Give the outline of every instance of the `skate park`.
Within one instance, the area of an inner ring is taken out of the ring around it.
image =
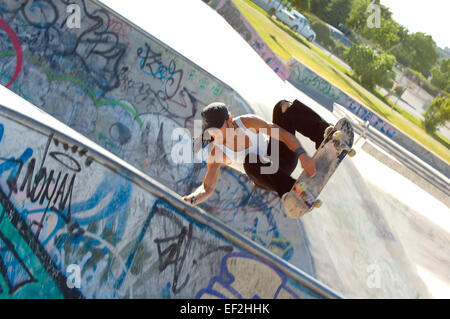
[[[230,168],[222,169],[217,192],[199,208],[209,216],[202,219],[180,198],[200,185],[205,173],[205,164],[178,165],[171,161],[170,152],[174,143],[170,134],[177,126],[191,130],[203,106],[218,99],[228,104],[234,115],[255,113],[270,121],[273,105],[280,99],[300,99],[332,124],[343,116],[353,116],[337,105],[329,110],[278,76],[231,26],[211,7],[200,1],[187,4],[176,2],[180,12],[170,11],[171,1],[149,4],[145,9],[118,1],[79,1],[84,13],[88,12],[80,29],[64,29],[65,7],[60,1],[43,2],[41,7],[25,2],[5,1],[1,18],[3,22],[0,68],[2,83],[18,96],[1,102],[2,108],[3,135],[1,188],[4,196],[1,206],[13,206],[15,213],[3,214],[2,247],[22,246],[16,253],[2,254],[2,262],[12,266],[1,276],[2,298],[20,298],[45,297],[46,291],[36,291],[35,283],[43,281],[54,296],[97,298],[132,297],[182,298],[261,296],[266,297],[430,298],[449,296],[448,252],[449,232],[448,199],[431,194],[379,159],[384,155],[386,162],[403,165],[367,136],[356,140],[357,157],[346,158],[321,195],[323,207],[295,222],[286,216],[276,194],[257,189],[243,173]],[[46,197],[31,192],[26,186],[47,157],[55,180],[59,170],[65,169],[60,178],[70,191],[62,189],[51,201],[48,189],[58,188],[48,180]],[[272,286],[241,285],[223,281],[224,273],[243,279],[250,277],[252,267],[264,278],[273,278]],[[75,295],[64,286],[67,267],[72,264],[81,266],[82,281]],[[50,120],[47,114],[7,112],[5,108],[18,108],[25,103],[22,98],[55,118]],[[18,257],[29,245],[37,256],[26,260]],[[298,137],[309,153],[314,153],[313,145],[306,138]],[[149,198],[148,184],[159,185]],[[65,145],[54,140],[71,138]],[[210,267],[211,259],[222,261]],[[171,23],[163,12],[170,12]]]

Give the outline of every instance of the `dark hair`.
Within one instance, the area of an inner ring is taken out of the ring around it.
[[[204,141],[203,136],[205,132],[208,128],[218,128],[222,127],[226,120],[228,120],[230,115],[227,107],[224,103],[218,102],[213,102],[208,105],[203,109],[201,113],[202,119],[202,144]],[[210,142],[215,141],[211,135],[210,138],[205,141]]]

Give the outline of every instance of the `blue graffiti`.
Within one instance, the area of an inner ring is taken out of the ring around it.
[[[397,132],[394,128],[384,121],[382,119],[353,100],[350,99],[346,104],[346,107],[356,115],[365,121],[368,121],[373,127],[377,129],[384,134],[391,138],[395,136]]]
[[[262,191],[257,195],[258,190],[253,186],[247,186],[248,177],[231,169],[223,168],[222,172],[232,179],[238,185],[239,189],[234,191],[239,195],[240,201],[226,201],[220,199],[221,193],[216,191],[217,200],[222,211],[232,212],[232,214],[225,217],[224,223],[231,224],[233,220],[239,217],[238,215],[243,213],[243,207],[247,211],[253,207],[257,208],[259,213],[263,214],[268,226],[265,230],[260,228],[258,219],[254,220],[253,226],[246,227],[244,231],[250,233],[253,240],[266,247],[276,247],[283,251],[282,259],[290,260],[295,252],[291,242],[287,240],[278,240],[283,238],[280,233],[274,217],[272,209],[264,202],[263,198],[267,198],[268,192]],[[191,175],[190,173],[186,178],[179,181],[179,185],[187,185],[188,190],[193,188],[200,173],[200,171],[206,167],[206,163],[194,164]],[[199,206],[208,211],[213,211],[215,210],[206,202]],[[273,237],[269,244],[256,234]]]
[[[199,290],[195,297],[196,299],[200,299],[202,296],[207,295],[213,296],[222,299],[228,299],[232,296],[231,298],[242,299],[246,298],[257,299],[261,298],[257,291],[255,291],[253,296],[245,296],[233,286],[236,280],[236,274],[231,273],[228,267],[228,262],[230,259],[255,261],[267,267],[273,271],[273,275],[276,277],[275,281],[280,280],[281,283],[274,292],[273,296],[268,297],[276,299],[282,290],[284,294],[288,294],[293,298],[297,299],[300,297],[287,286],[287,277],[279,269],[267,263],[261,259],[247,253],[239,252],[235,252],[227,255],[222,259],[221,266],[221,270],[219,275],[212,278],[206,288]],[[231,295],[226,296],[214,288],[217,284],[219,286]],[[246,266],[244,261],[244,267]]]

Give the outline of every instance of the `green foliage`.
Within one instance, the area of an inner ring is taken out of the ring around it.
[[[385,20],[381,20],[380,28],[367,28],[365,31],[365,36],[369,39],[376,43],[384,50],[388,50],[395,44],[399,43],[400,39],[399,35],[400,29],[399,25],[395,21],[391,20]]]
[[[446,97],[440,98],[435,98],[424,113],[424,124],[426,131],[430,133],[434,133],[439,126],[443,125],[450,120],[450,99]]]
[[[291,0],[292,5],[298,9],[298,11],[302,12],[303,11],[309,11],[311,6],[311,0]]]
[[[392,14],[387,7],[380,5],[380,27],[370,27],[368,22],[374,13],[372,10],[369,10],[370,1],[366,0],[355,0],[354,5],[346,22],[347,27],[354,28],[364,37],[377,45],[384,50],[388,50],[401,41],[405,35],[405,29],[392,19]]]
[[[409,35],[407,29],[400,25],[392,19],[392,14],[387,7],[380,5],[381,12],[380,27],[370,28],[367,22],[372,13],[368,8],[371,2],[368,0],[354,0],[352,9],[346,22],[346,26],[357,30],[363,36],[372,42],[376,44],[382,49],[390,53],[394,54],[398,61],[405,66],[411,67],[428,77],[432,68],[436,63],[439,55],[434,46],[434,42],[431,37],[420,32]]]
[[[329,2],[329,0],[311,0],[310,11],[320,18],[323,19],[325,15],[325,11],[327,6]]]
[[[367,24],[367,20],[369,16],[370,15],[366,12],[369,5],[370,5],[370,1],[368,0],[354,0],[353,5],[348,18],[346,21],[346,26],[352,29],[354,29],[361,33],[362,33]]]
[[[345,61],[347,55],[346,55],[348,51],[348,48],[344,45],[336,41],[335,42],[335,47],[333,51],[334,54],[340,58]]]
[[[383,61],[382,64],[381,69],[379,73],[378,72],[379,81],[375,82],[375,83],[388,90],[391,90],[394,85],[395,76],[395,72],[392,69],[392,67],[395,63],[395,57],[391,55],[388,55],[384,54],[381,56],[390,57]],[[382,72],[383,68],[385,71],[384,75]]]
[[[392,87],[395,75],[392,69],[396,61],[394,56],[389,54],[379,53],[373,50],[370,46],[364,45],[352,45],[346,55],[346,60],[357,76],[362,84],[369,89],[373,89],[375,85],[379,85],[388,89]]]
[[[439,66],[434,66],[431,71],[432,78],[431,81],[432,84],[440,89],[445,91],[450,92],[450,58],[445,58],[440,61]]]
[[[345,24],[346,21],[352,9],[352,4],[354,0],[311,0],[310,11],[316,15],[321,19],[326,22],[336,27],[340,24]]]
[[[421,32],[411,34],[411,37],[407,38],[407,46],[409,46],[413,52],[413,58],[412,62],[411,67],[420,72],[427,77],[430,75],[431,68],[436,64],[439,54],[435,48],[435,43],[432,38],[432,37]]]
[[[331,35],[330,29],[322,22],[318,19],[314,19],[311,21],[311,26],[314,31],[315,31],[316,35],[316,41],[321,45],[327,49],[330,50],[334,49],[335,43]]]
[[[381,82],[380,81],[380,86],[388,90],[391,90],[394,85],[395,76],[395,72],[391,70],[389,71],[387,71],[387,73],[385,77],[384,76]]]
[[[352,0],[331,0],[327,6],[324,13],[324,20],[328,23],[336,27],[340,24],[344,24],[349,16],[352,9]]]
[[[418,71],[427,77],[431,74],[431,70],[438,60],[439,54],[434,46],[435,44],[432,37],[421,32],[418,32],[411,35],[408,35],[404,41],[394,48],[391,51],[403,65],[408,66]]]
[[[394,89],[395,94],[399,97],[402,95],[405,89],[403,86],[399,85],[397,85]]]
[[[346,26],[356,30],[362,34],[369,29],[368,25],[368,21],[373,12],[368,9],[372,1],[368,0],[353,0],[350,12],[346,21]],[[375,4],[379,5],[381,13],[380,22],[392,20],[392,14],[387,7],[380,4],[379,1],[375,1]]]
[[[405,46],[406,40],[404,40],[391,48],[389,51],[392,54],[396,57],[398,62],[407,67],[410,67],[412,64],[413,56],[413,52],[407,48],[406,44]]]

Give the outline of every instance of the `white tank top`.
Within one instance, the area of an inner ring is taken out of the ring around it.
[[[246,135],[250,138],[251,146],[241,151],[236,152],[230,149],[222,144],[217,144],[213,142],[214,145],[221,150],[232,163],[232,167],[236,166],[241,169],[244,162],[247,154],[256,154],[263,158],[267,156],[267,152],[269,141],[269,136],[260,132],[258,133],[252,130],[247,129],[243,124],[240,118],[236,118],[235,121],[244,133]]]

